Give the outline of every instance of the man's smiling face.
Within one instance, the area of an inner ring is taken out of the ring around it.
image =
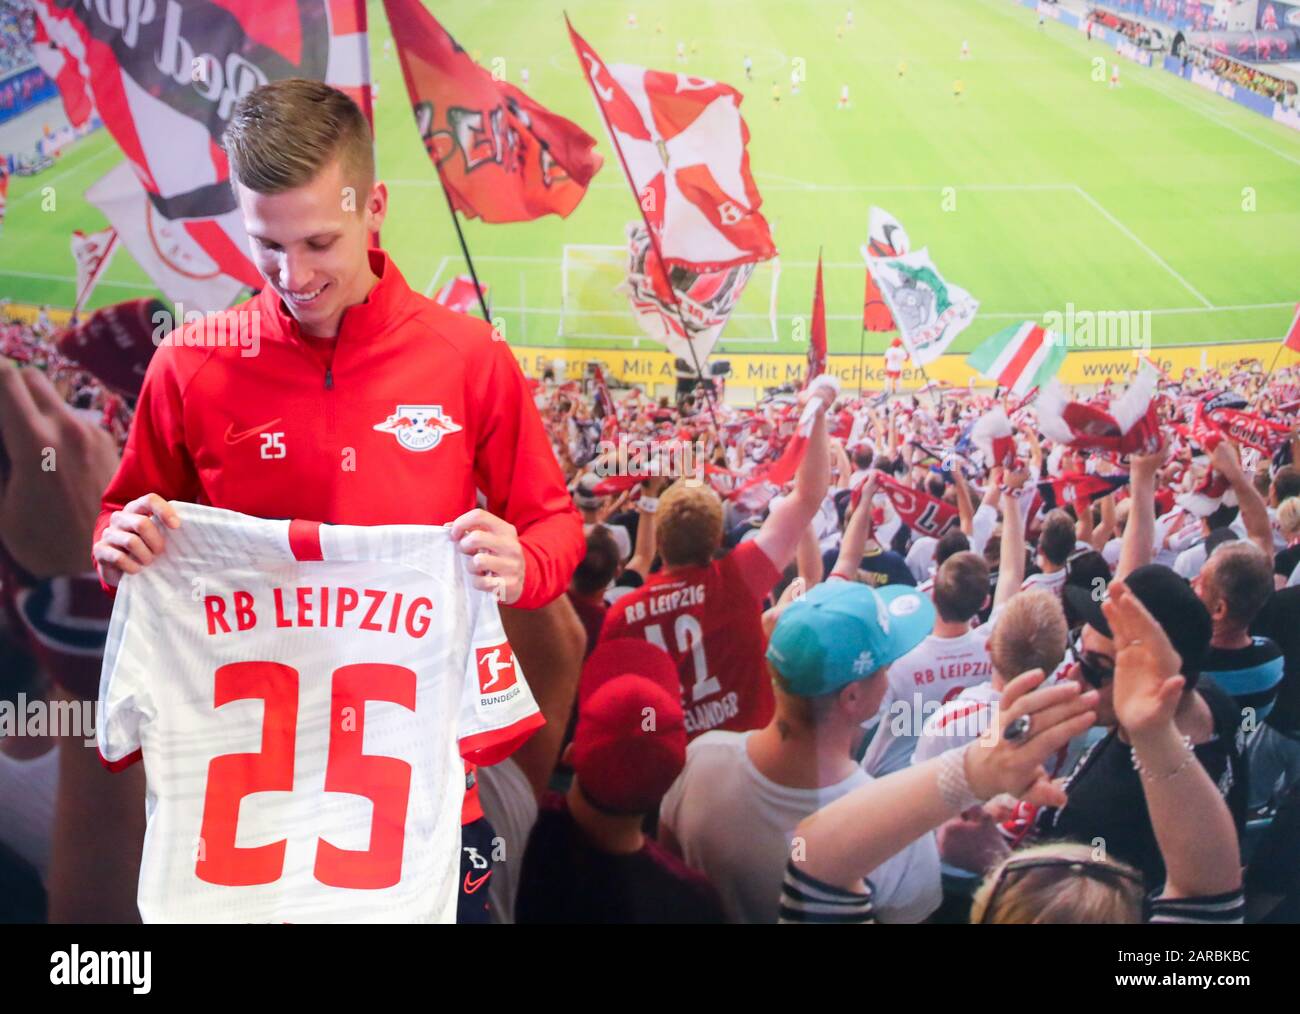
[[[375,280],[367,256],[370,231],[379,229],[386,213],[387,197],[385,185],[376,182],[367,194],[357,192],[356,183],[347,179],[340,159],[335,159],[304,186],[274,194],[260,194],[236,182],[239,203],[255,264],[307,335],[335,338],[344,309],[364,301]]]

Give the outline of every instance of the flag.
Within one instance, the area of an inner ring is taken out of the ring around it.
[[[170,300],[183,306],[184,310],[213,311],[229,307],[244,286],[243,279],[226,274],[183,222],[172,221],[163,216],[150,201],[129,163],[122,162],[85,191],[86,200],[104,214],[116,232],[118,238],[156,286]]]
[[[1128,475],[1101,476],[1076,473],[1067,473],[1038,483],[1037,486],[1045,511],[1077,504],[1090,504],[1116,491],[1128,483]]]
[[[771,490],[762,500],[761,506],[765,506],[781,487],[793,480],[804,458],[817,416],[825,410],[825,401],[819,397],[814,396],[809,398],[802,411],[794,433],[777,459],[760,466],[751,473],[741,485],[728,494],[728,499],[738,499],[761,484],[766,484]]]
[[[135,399],[139,394],[146,370],[161,337],[159,320],[171,320],[172,312],[162,301],[152,297],[143,297],[97,309],[84,320],[60,333],[55,342],[59,352],[96,377],[115,392]]]
[[[449,281],[437,291],[434,297],[435,302],[459,313],[474,314],[480,311],[479,299],[473,279],[466,275],[459,275]],[[487,302],[488,286],[482,285],[483,302]]]
[[[1034,389],[1044,387],[1058,372],[1066,357],[1066,349],[1056,334],[1029,321],[1004,329],[991,336],[967,357],[966,362],[983,376],[993,381],[1019,398],[1024,398]]]
[[[96,111],[125,156],[156,219],[167,223],[212,266],[212,272],[256,288],[264,283],[249,255],[249,243],[229,183],[229,165],[219,141],[237,98],[276,78],[301,77],[323,81],[345,91],[371,116],[365,0],[278,0],[274,4],[207,0],[191,2],[69,3],[64,0],[34,0],[38,61],[57,84],[69,121],[80,127]],[[138,260],[140,252],[121,227],[119,237]]]
[[[899,332],[911,358],[921,367],[937,358],[974,319],[979,303],[968,292],[944,280],[925,249],[894,257],[876,258],[868,256],[868,267],[880,288],[884,301],[898,326]]]
[[[419,133],[456,211],[492,223],[527,221],[552,213],[566,218],[580,202],[603,159],[593,150],[597,141],[572,122],[539,105],[513,85],[496,78],[467,54],[418,0],[385,0],[384,4]]]
[[[678,265],[665,272],[655,252],[647,229],[641,223],[630,223],[628,227],[629,261],[627,279],[618,289],[628,296],[637,323],[648,337],[667,346],[675,356],[692,362],[693,354],[702,364],[714,347],[755,268],[753,261],[714,271],[700,271],[690,267]]]
[[[804,382],[804,386],[815,377],[825,372],[828,358],[827,347],[827,335],[821,252],[819,256],[816,276],[809,344],[807,369]]]
[[[1001,406],[997,406],[980,415],[971,427],[968,441],[981,451],[989,468],[1000,466],[1013,469],[1017,463],[1015,432],[1005,411]]]
[[[74,231],[71,238],[71,250],[76,266],[76,296],[72,314],[74,321],[88,300],[95,286],[109,265],[118,248],[116,229],[110,227],[88,235],[79,230]]]
[[[1297,304],[1296,313],[1286,337],[1284,341],[1285,346],[1293,351],[1300,352],[1300,304]]]
[[[915,532],[938,538],[959,522],[959,513],[957,508],[920,490],[905,487],[884,473],[878,473],[878,490],[887,495],[903,523]]]
[[[1150,453],[1160,445],[1161,436],[1155,401],[1159,372],[1149,360],[1144,360],[1135,378],[1125,393],[1104,409],[1097,404],[1069,401],[1057,380],[1050,381],[1039,396],[1037,403],[1040,430],[1050,439],[1079,450],[1091,449],[1123,454]]]
[[[706,79],[621,64],[607,66],[569,24],[570,38],[651,233],[653,242],[667,267],[687,267],[697,271],[713,271],[772,258],[776,252],[767,223],[760,212],[761,198],[750,172],[747,149],[749,132],[739,110],[742,95],[728,85]]]
[[[910,240],[906,231],[898,220],[882,209],[872,206],[869,212],[868,243],[863,249],[863,256],[869,260],[873,257],[894,257],[910,252]],[[885,303],[879,288],[868,267],[866,274],[866,290],[864,298],[863,329],[874,332],[889,332],[897,329],[894,319]]]

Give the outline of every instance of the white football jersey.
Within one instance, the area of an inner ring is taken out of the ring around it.
[[[137,900],[144,922],[455,922],[465,759],[493,764],[543,722],[532,695],[513,657],[492,595],[473,589],[466,556],[457,550],[446,527],[400,526],[361,527],[263,519],[177,502],[180,528],[165,531],[166,551],[140,573],[121,580],[110,625],[100,686],[98,744],[104,762],[115,771],[143,757],[147,781],[147,824]]]

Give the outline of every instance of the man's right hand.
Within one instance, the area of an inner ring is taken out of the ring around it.
[[[93,548],[93,556],[102,580],[110,587],[117,587],[123,575],[138,573],[164,551],[165,539],[158,522],[173,530],[180,526],[180,519],[173,506],[159,494],[151,493],[135,499],[110,515],[110,522]]]

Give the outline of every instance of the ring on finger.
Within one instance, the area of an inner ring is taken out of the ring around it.
[[[1028,738],[1032,729],[1032,715],[1024,714],[1010,722],[1004,731],[1004,737],[1010,742],[1021,742]]]

